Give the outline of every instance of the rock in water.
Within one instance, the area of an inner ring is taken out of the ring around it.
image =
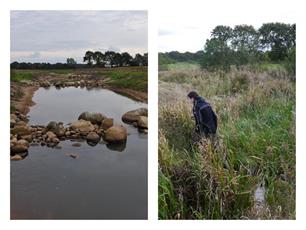
[[[49,131],[56,132],[56,131],[58,128],[58,123],[54,121],[50,121],[46,127],[47,131]]]
[[[61,141],[59,139],[55,137],[56,138],[52,138],[51,141],[56,144],[57,144]]]
[[[144,116],[140,116],[137,122],[137,126],[142,129],[148,129],[148,118]]]
[[[19,124],[18,123],[11,129],[11,133],[14,134],[18,134],[16,135],[21,136],[30,135],[31,134],[31,130],[30,129],[27,125]]]
[[[20,139],[22,140],[19,140],[12,144],[11,149],[11,154],[13,155],[19,153],[25,152],[28,151],[29,145],[29,144],[26,140]]]
[[[46,80],[41,82],[40,83],[40,87],[42,87],[47,88],[51,86],[50,82]]]
[[[89,142],[96,142],[96,143],[100,141],[100,136],[95,132],[91,132],[87,135],[86,140]]]
[[[52,131],[48,131],[46,134],[48,139],[52,140],[52,139],[57,137]]]
[[[93,125],[90,121],[82,120],[83,119],[76,121],[71,124],[70,128],[75,131],[80,132],[81,135],[86,135],[90,132],[94,130],[94,126]]]
[[[148,112],[147,108],[138,108],[140,109],[133,110],[125,113],[122,117],[122,121],[128,123],[130,123],[137,122],[140,116],[146,116],[146,117],[148,116]]]
[[[74,159],[75,159],[79,158],[79,154],[71,153],[66,153],[65,155],[70,157]]]
[[[58,128],[55,133],[58,137],[61,137],[65,135],[66,131],[65,126],[64,128],[63,124],[58,124]]]
[[[72,146],[77,147],[81,147],[81,143],[73,143]]]
[[[59,137],[61,137],[65,135],[66,130],[62,123],[60,122],[58,123],[54,121],[50,121],[46,127],[47,132],[48,131],[52,131],[54,133]]]
[[[29,143],[32,142],[33,138],[32,139],[32,135],[24,135],[26,136],[22,136],[21,138],[29,142]]]
[[[107,130],[109,128],[113,126],[113,118],[106,118],[102,121],[101,126],[103,130]]]
[[[120,125],[115,125],[106,130],[104,138],[107,142],[113,143],[120,142],[125,142],[127,138],[127,129],[124,127]]]
[[[97,124],[100,125],[102,121],[107,117],[100,113],[95,113],[83,112],[83,113],[79,115],[78,120],[84,120],[89,121],[93,124]]]
[[[14,161],[18,161],[23,159],[20,155],[16,154],[17,155],[11,156],[10,160]]]

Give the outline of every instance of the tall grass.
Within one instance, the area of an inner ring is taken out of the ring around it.
[[[212,73],[194,69],[186,71],[174,69],[160,74],[160,81],[178,84],[183,86],[182,94],[186,94],[191,88],[196,90],[211,103],[218,115],[219,127],[217,136],[214,140],[206,139],[194,142],[192,137],[194,132],[194,122],[191,117],[191,105],[180,99],[170,104],[160,104],[159,117],[159,219],[166,219],[267,219],[295,219],[295,84],[287,74],[282,75],[278,73],[274,75],[264,71],[244,69],[239,71],[234,69],[227,73],[221,71]],[[255,209],[254,191],[259,184],[265,187],[265,203],[262,211],[258,214]]]

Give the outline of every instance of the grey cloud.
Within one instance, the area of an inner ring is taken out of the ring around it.
[[[137,48],[141,50],[147,51],[147,35],[148,31],[147,24],[147,11],[11,11],[11,52],[24,51],[32,52],[55,51],[66,51],[80,50],[84,49],[84,53],[88,49],[97,50],[106,49],[110,47],[116,47],[116,50],[123,50],[131,48]],[[84,54],[80,52],[80,57]]]

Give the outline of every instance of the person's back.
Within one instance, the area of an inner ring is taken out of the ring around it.
[[[197,93],[193,91],[188,94],[188,98],[192,99],[193,103],[193,112],[196,122],[196,131],[201,134],[207,136],[212,135],[210,134],[215,134],[217,130],[217,117],[210,104],[197,94]]]

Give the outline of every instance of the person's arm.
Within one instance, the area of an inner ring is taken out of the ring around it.
[[[193,114],[195,119],[195,123],[196,127],[195,126],[196,131],[199,131],[199,127],[200,129],[199,124],[200,126],[199,116],[196,105],[194,105],[193,110]]]

